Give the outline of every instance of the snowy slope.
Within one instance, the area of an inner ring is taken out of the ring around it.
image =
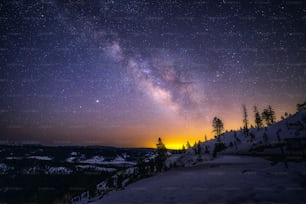
[[[217,153],[217,155],[247,155],[262,156],[281,155],[281,147],[285,155],[292,155],[301,154],[301,151],[294,152],[287,149],[285,140],[289,138],[305,138],[306,142],[306,111],[295,113],[294,115],[276,123],[268,127],[260,128],[253,128],[249,130],[249,134],[247,137],[242,130],[223,133],[220,137],[221,142],[225,145],[225,149]],[[179,155],[174,155],[166,160],[166,167],[177,166],[183,166],[185,167],[197,165],[214,159],[213,154],[215,148],[215,144],[218,143],[217,139],[213,139],[200,143],[201,149],[201,154],[199,155],[195,154],[195,148],[188,149],[185,154]],[[264,139],[264,134],[267,134],[267,140]],[[304,156],[306,156],[306,150],[304,150]],[[253,139],[251,136],[253,133]]]
[[[224,143],[227,148],[221,153],[226,154],[237,154],[235,153],[244,154],[250,154],[255,152],[251,150],[261,149],[258,147],[263,147],[260,154],[270,153],[269,154],[275,153],[276,154],[280,154],[280,148],[277,148],[279,143],[284,143],[286,138],[306,138],[306,111],[301,111],[291,116],[268,127],[260,128],[253,128],[249,130],[249,136],[246,136],[243,131],[235,131],[223,133],[220,137],[222,142]],[[204,152],[206,146],[207,146],[211,154],[217,141],[218,140],[214,139],[208,141],[201,144],[201,147]],[[264,134],[268,135],[267,136],[267,140],[264,139]],[[187,151],[190,153],[194,150],[190,149]],[[251,138],[251,134],[253,134],[255,138]],[[286,148],[283,150],[286,151]]]
[[[299,203],[306,202],[305,186],[305,175],[301,177],[301,173],[305,172],[306,168],[306,163],[296,163],[290,164],[290,170],[284,169],[283,165],[279,165],[271,166],[268,161],[258,158],[239,156],[222,156],[217,159],[210,162],[210,166],[204,165],[191,168],[184,168],[174,169],[140,181],[127,186],[125,190],[111,192],[95,203],[106,204],[110,203],[114,204],[119,203],[131,204],[156,203],[190,203],[194,204],[207,203]]]
[[[206,142],[200,143],[201,149],[200,155],[195,153],[195,148],[188,149],[185,154],[174,154],[166,160],[165,165],[167,168],[176,167],[152,177],[138,181],[127,186],[125,190],[113,191],[107,194],[100,200],[95,199],[97,203],[206,203],[256,203],[260,202],[277,203],[299,203],[306,202],[306,173],[306,169],[305,154],[303,162],[298,163],[288,160],[288,168],[285,168],[283,161],[279,160],[278,163],[263,159],[267,155],[277,156],[291,153],[286,148],[285,138],[301,138],[306,137],[306,111],[303,111],[268,127],[257,129],[250,129],[250,133],[247,137],[243,131],[233,131],[224,133],[220,136],[221,142],[225,145],[225,149],[213,155],[215,144],[218,143],[217,139],[210,140]],[[106,188],[105,183],[101,183],[101,187]],[[265,133],[267,137],[262,137]],[[279,149],[283,147],[283,152]]]

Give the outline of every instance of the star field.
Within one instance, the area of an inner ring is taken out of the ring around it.
[[[5,1],[0,3],[0,94],[0,141],[35,142],[53,144],[100,144],[126,146],[152,146],[158,137],[163,137],[166,143],[183,143],[188,140],[193,141],[203,140],[205,134],[212,138],[211,121],[214,116],[221,117],[227,130],[240,128],[242,124],[242,104],[246,104],[251,117],[253,113],[253,106],[257,105],[260,110],[270,105],[275,109],[278,119],[286,112],[294,113],[296,104],[306,100],[306,17],[306,3],[302,1],[181,1],[98,1],[70,0],[65,1],[44,0],[40,1]]]

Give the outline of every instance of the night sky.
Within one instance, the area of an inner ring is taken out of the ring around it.
[[[296,109],[296,104],[306,101],[306,1],[187,1],[183,0],[147,1],[92,0],[88,1],[77,0],[63,1],[44,0],[38,1],[11,1],[7,0],[0,3],[0,95],[0,142],[14,141],[25,143],[41,143],[51,145],[109,145],[129,147],[154,147],[158,137],[162,137],[167,147],[179,147],[188,140],[192,142],[213,137],[211,121],[215,115],[222,119],[226,130],[239,129],[242,125],[242,105],[246,104],[250,118],[253,124],[253,106],[256,105],[260,111],[270,105],[275,110],[278,121],[285,112],[294,113]]]

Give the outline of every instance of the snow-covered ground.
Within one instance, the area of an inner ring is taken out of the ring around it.
[[[221,153],[226,154],[249,154],[251,149],[255,149],[259,147],[266,147],[268,148],[263,148],[261,152],[257,152],[257,154],[280,154],[280,148],[269,148],[277,145],[289,138],[306,138],[306,110],[297,113],[287,118],[267,127],[256,129],[258,128],[253,128],[249,129],[249,136],[246,136],[243,131],[235,131],[227,132],[223,133],[220,137],[221,142],[225,144],[228,147]],[[206,145],[211,154],[213,150],[217,139],[213,139],[203,143],[201,143],[202,150],[205,150]],[[194,150],[190,149],[186,152],[191,152]],[[264,135],[266,135],[266,139],[265,141]],[[253,138],[250,136],[253,135]],[[286,148],[283,150],[286,151]]]
[[[306,203],[306,163],[289,163],[289,167],[287,170],[282,163],[272,166],[270,162],[266,160],[258,158],[242,156],[220,156],[219,158],[193,167],[181,168],[171,170],[146,179],[141,180],[128,186],[123,190],[110,192],[101,200],[94,203],[111,204],[128,204],[163,203],[259,203]]]
[[[92,164],[96,164],[113,165],[135,165],[136,163],[137,162],[127,161],[126,162],[127,155],[122,155],[124,156],[117,155],[115,159],[109,161],[105,161],[105,158],[102,156],[95,156],[89,159],[79,161],[81,162],[80,163]],[[77,159],[74,157],[69,157],[65,160],[68,162],[73,162]]]

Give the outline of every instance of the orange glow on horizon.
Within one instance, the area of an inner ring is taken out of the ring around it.
[[[182,149],[183,144],[186,147],[187,140],[192,147],[195,142],[201,141],[201,142],[205,141],[205,134],[208,140],[213,139],[215,134],[212,130],[212,122],[213,116],[219,117],[224,123],[224,131],[239,130],[243,125],[241,107],[238,105],[236,109],[215,113],[211,113],[208,117],[197,119],[184,118],[177,114],[172,114],[162,110],[163,112],[157,117],[147,118],[149,119],[136,123],[132,121],[124,124],[112,127],[99,126],[95,124],[92,126],[86,126],[78,128],[73,128],[76,126],[67,127],[57,126],[44,133],[44,138],[52,138],[52,140],[46,140],[41,142],[44,144],[59,144],[63,143],[65,145],[96,145],[138,148],[136,147],[151,148],[156,148],[156,144],[159,136],[168,149]],[[24,128],[22,134],[19,132],[19,129],[11,129],[9,134],[16,135],[22,135],[24,136],[37,134],[36,129],[32,128]],[[276,113],[276,121],[279,121],[285,110],[289,113],[295,113],[294,108],[274,107],[272,106]],[[248,107],[249,123],[249,127],[254,124],[254,118],[251,106]],[[266,106],[258,107],[259,111],[262,111]],[[39,133],[42,134],[41,129],[37,129]]]
[[[165,143],[165,145],[167,149],[176,150],[181,150],[183,145],[185,145],[186,148],[186,144],[182,143]],[[156,144],[153,144],[148,147],[150,148],[156,148]]]
[[[191,127],[187,127],[181,126],[177,128],[173,127],[167,130],[156,129],[154,134],[143,134],[149,139],[145,141],[143,140],[138,140],[136,146],[147,147],[152,148],[156,148],[156,144],[159,136],[161,138],[167,149],[173,149],[178,150],[182,149],[183,144],[186,148],[188,141],[191,146],[200,141],[202,142],[205,141],[205,134],[207,139],[207,140],[214,139],[215,134],[212,130],[211,124],[209,121],[204,127],[200,124],[195,124]],[[237,117],[235,120],[226,118],[221,118],[224,123],[224,129],[223,133],[227,131],[239,131],[243,124],[241,118]],[[250,115],[250,121],[249,125],[253,124],[252,120],[254,119]]]
[[[169,149],[179,150],[182,149],[183,144],[179,143],[168,143],[170,144],[166,144],[166,148]]]

